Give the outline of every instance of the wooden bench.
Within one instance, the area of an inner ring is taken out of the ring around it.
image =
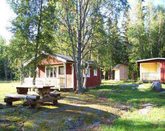
[[[55,105],[59,102],[58,101],[61,97],[60,93],[55,91],[56,92],[50,92],[50,95],[52,98],[53,105]]]
[[[5,102],[7,106],[12,106],[12,104],[14,101],[25,100],[26,103],[32,107],[36,106],[37,102],[40,98],[41,97],[36,95],[32,95],[18,94],[9,94],[5,96],[4,101]]]

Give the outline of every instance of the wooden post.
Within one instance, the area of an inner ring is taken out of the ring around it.
[[[74,90],[74,64],[72,64],[72,87]]]
[[[64,63],[64,74],[65,84],[65,88],[67,88],[67,82],[66,69],[66,63]]]
[[[143,77],[142,74],[142,66],[140,62],[140,80],[141,82],[143,78],[141,77]]]

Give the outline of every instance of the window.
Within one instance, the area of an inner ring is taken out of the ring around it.
[[[90,77],[90,68],[88,68],[87,71],[87,77]]]
[[[84,77],[87,76],[85,77],[90,77],[90,68],[86,69],[83,69],[83,77]]]
[[[46,67],[46,77],[50,77],[49,73],[50,74],[49,70],[50,68],[51,67]]]
[[[56,67],[46,67],[46,77],[56,77]]]
[[[53,73],[54,77],[58,76],[56,74],[57,70],[56,72],[57,68],[55,66],[54,69]]]
[[[94,69],[94,76],[97,76],[97,69]]]
[[[59,75],[64,75],[64,66],[60,66],[59,69]]]
[[[49,73],[50,71],[50,77],[53,77],[53,68],[50,68]]]

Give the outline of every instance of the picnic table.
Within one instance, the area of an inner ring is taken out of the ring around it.
[[[19,94],[26,94],[29,92],[27,91],[32,91],[32,90],[37,92],[40,96],[40,97],[44,97],[44,96],[49,94],[51,91],[51,87],[55,87],[54,86],[46,85],[20,85],[16,87],[18,95]]]
[[[55,105],[59,102],[56,100],[60,99],[60,93],[58,92],[51,92],[51,87],[55,87],[54,86],[46,85],[20,85],[16,87],[17,93],[19,94],[10,94],[6,95],[5,99],[3,100],[5,101],[7,105],[12,105],[13,100],[14,101],[17,101],[22,99],[26,99],[26,102],[25,103],[29,105],[34,106],[39,103],[41,104],[45,102],[52,102],[54,106]],[[29,94],[29,92],[32,92],[32,90],[34,94]]]

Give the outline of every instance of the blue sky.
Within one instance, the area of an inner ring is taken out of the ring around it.
[[[12,35],[12,34],[7,28],[11,26],[10,22],[15,16],[15,15],[10,7],[7,3],[7,0],[0,0],[0,19],[1,17],[0,24],[0,36],[1,36],[8,41],[11,39]],[[147,2],[151,1],[155,4],[153,5],[157,5],[160,4],[165,6],[165,0],[144,0]],[[136,2],[137,0],[128,0],[132,7]]]

